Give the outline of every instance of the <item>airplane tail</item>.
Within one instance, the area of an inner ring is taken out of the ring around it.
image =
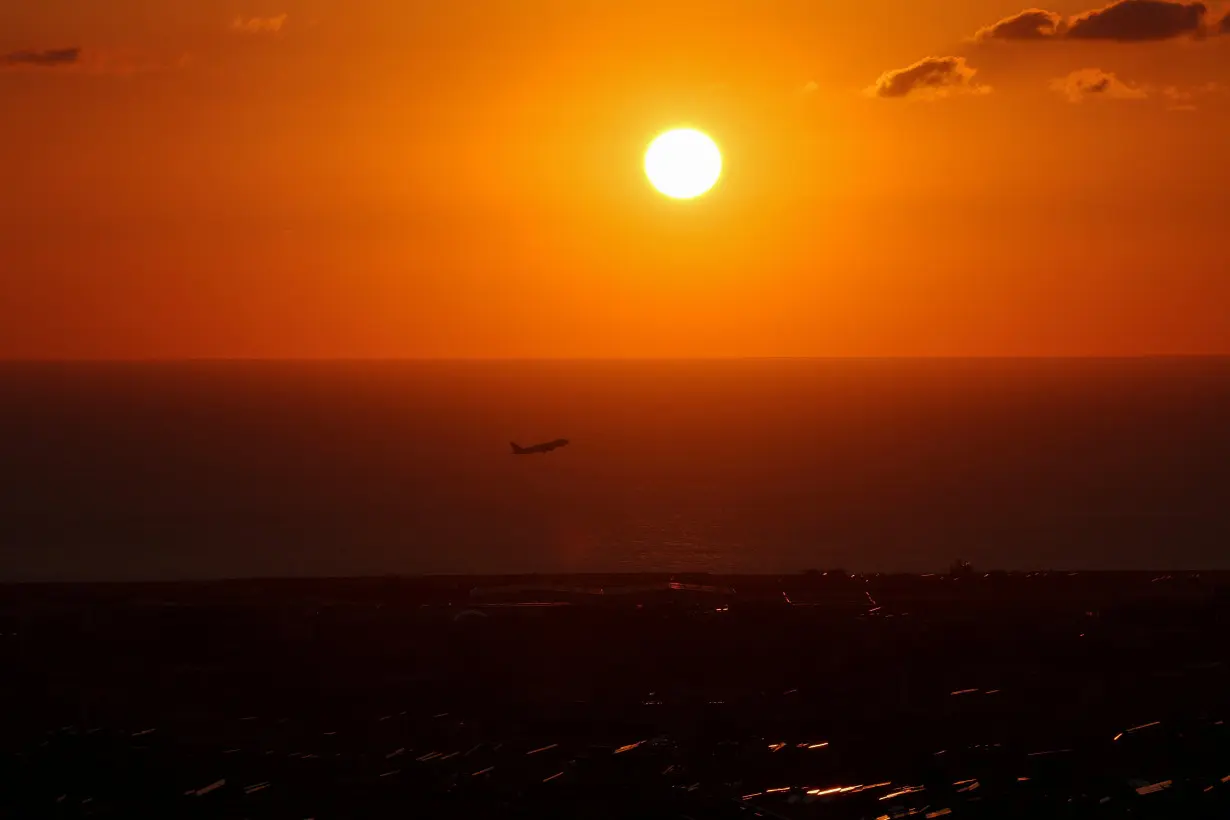
[[[524,454],[525,450],[514,442],[510,442],[513,454]]]

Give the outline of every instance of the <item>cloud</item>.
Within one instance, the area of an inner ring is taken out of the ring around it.
[[[126,75],[183,69],[191,63],[191,56],[185,53],[161,53],[140,49],[86,49],[75,47],[37,51],[19,51],[0,55],[0,70],[40,70],[53,68],[60,72],[84,75]]]
[[[1063,19],[1059,13],[1034,8],[1022,11],[1017,14],[1001,20],[990,26],[980,29],[975,35],[975,40],[1028,40],[1053,39],[1062,31]]]
[[[1221,18],[1219,26],[1220,32],[1224,34],[1230,34],[1230,11],[1226,15]]]
[[[1201,2],[1186,3],[1163,0],[1120,0],[1108,6],[1075,16],[1069,21],[1065,35],[1069,39],[1111,40],[1124,42],[1166,40],[1187,34],[1196,35],[1202,30],[1207,7]]]
[[[1097,68],[1088,68],[1075,71],[1064,77],[1053,80],[1051,86],[1053,90],[1066,95],[1070,102],[1079,103],[1088,97],[1094,96],[1112,99],[1142,99],[1148,96],[1147,91],[1140,87],[1129,85],[1121,80],[1112,72],[1107,72]]]
[[[912,96],[931,99],[948,96],[957,93],[987,94],[991,88],[974,82],[973,77],[977,70],[968,66],[962,57],[948,56],[944,57],[927,57],[908,67],[884,72],[867,91],[869,95],[885,98],[899,98]]]
[[[48,68],[75,64],[80,60],[81,49],[77,47],[36,51],[18,51],[0,55],[0,67],[6,68],[23,67],[37,67]]]
[[[1097,40],[1127,42],[1161,41],[1186,35],[1197,36],[1205,32],[1206,5],[1201,2],[1184,2],[1180,0],[1118,0],[1109,5],[1072,16],[1065,21],[1059,13],[1035,8],[1027,9],[979,30],[975,35],[974,40]],[[1224,19],[1221,25],[1222,31],[1230,31]]]
[[[260,34],[264,33],[275,34],[279,33],[283,27],[288,17],[288,13],[283,13],[276,16],[268,17],[247,17],[237,16],[232,21],[230,25],[231,30],[246,34]]]
[[[1199,98],[1215,95],[1222,95],[1227,90],[1217,82],[1208,82],[1201,85],[1183,88],[1171,85],[1163,88],[1162,93],[1165,98],[1171,102],[1170,110],[1192,111],[1197,109],[1196,102]]]

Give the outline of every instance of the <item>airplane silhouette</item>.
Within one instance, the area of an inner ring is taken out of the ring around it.
[[[515,443],[511,443],[512,453],[516,455],[522,455],[538,453],[547,453],[559,447],[565,446],[569,444],[569,439],[557,439],[552,441],[538,444],[527,447],[522,447]]]

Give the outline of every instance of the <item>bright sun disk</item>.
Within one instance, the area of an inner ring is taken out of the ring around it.
[[[693,198],[708,191],[716,182],[721,172],[722,162],[720,151],[712,139],[696,129],[674,129],[664,133],[653,140],[646,152],[644,160],[645,173],[656,190],[669,197],[680,199]]]

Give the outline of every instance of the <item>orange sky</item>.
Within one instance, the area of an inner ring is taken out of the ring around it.
[[[471,0],[453,3],[406,0],[166,0],[42,0],[0,6],[0,357],[263,357],[883,355],[1230,353],[1230,270],[1223,231],[1230,191],[1230,33],[1219,33],[1226,7],[1134,0],[1108,8],[1066,1],[992,29],[1027,6],[999,0],[895,0],[847,4],[794,0]],[[696,201],[670,201],[651,190],[640,168],[643,151],[655,133],[678,123],[702,128],[722,146],[726,170],[717,189]]]

